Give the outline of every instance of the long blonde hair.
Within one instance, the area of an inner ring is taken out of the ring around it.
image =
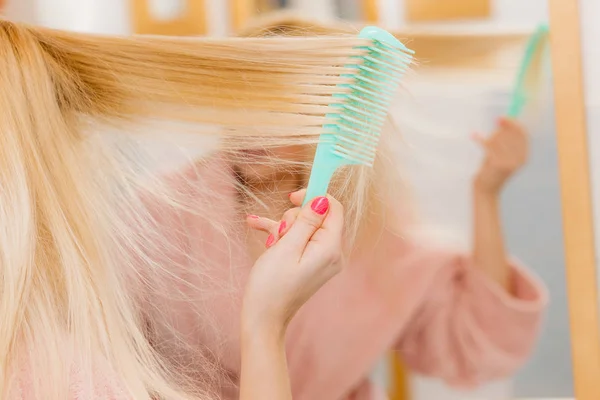
[[[137,286],[149,284],[140,271],[163,271],[152,256],[153,236],[158,228],[140,193],[150,193],[167,207],[182,207],[175,193],[168,192],[139,160],[130,158],[100,131],[98,126],[115,127],[119,134],[134,137],[142,122],[181,121],[188,139],[212,134],[219,137],[219,149],[234,153],[241,148],[316,143],[333,94],[345,91],[336,84],[349,82],[344,76],[349,58],[362,53],[363,40],[346,35],[311,38],[195,39],[155,37],[104,37],[62,32],[0,21],[0,213],[0,393],[4,399],[21,391],[23,397],[63,400],[75,391],[83,398],[122,397],[140,399],[211,399],[219,375],[208,358],[200,360],[202,385],[193,385],[184,367],[175,369],[150,342]],[[383,150],[375,169],[350,168],[339,175],[335,195],[346,200],[350,230],[358,230],[358,225],[381,223],[389,219],[384,210],[392,197],[393,184],[385,181],[394,157]],[[121,391],[116,394],[103,391],[108,381]],[[175,136],[163,140],[175,142]]]

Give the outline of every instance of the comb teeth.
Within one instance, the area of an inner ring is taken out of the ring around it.
[[[399,85],[400,80],[413,60],[413,52],[407,48],[389,33],[378,28],[368,27],[361,31],[360,37],[371,39],[372,44],[359,47],[365,53],[356,57],[357,63],[346,67],[355,69],[355,73],[343,75],[354,80],[351,84],[339,85],[348,89],[347,93],[334,95],[341,102],[329,105],[334,111],[327,115],[329,121],[325,126],[325,133],[331,134],[334,141],[333,153],[350,163],[372,166],[376,153],[378,143],[389,108]]]

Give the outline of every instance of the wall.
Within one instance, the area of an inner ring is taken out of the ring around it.
[[[525,1],[519,0],[495,0],[493,3],[493,20],[499,23],[524,24],[536,23],[543,20],[547,20],[548,10],[547,0],[529,0]]]
[[[83,32],[124,35],[132,33],[129,4],[129,0],[7,0],[6,14],[16,20],[44,25],[49,27]],[[227,4],[224,0],[206,0],[207,8],[207,19],[209,32],[214,36],[221,36],[227,33],[229,25],[229,18]],[[179,9],[179,2],[184,0],[149,0],[150,3],[160,15],[168,15]]]
[[[492,21],[503,24],[507,23],[520,26],[534,24],[541,20],[545,20],[547,13],[547,0],[492,0]],[[403,0],[378,0],[381,22],[387,27],[393,29],[401,26],[406,23],[403,11]],[[357,19],[360,14],[359,0],[320,0],[324,3],[329,2],[336,5],[340,9],[348,10],[341,15],[347,16],[353,19]],[[294,0],[300,2],[303,0]]]
[[[36,21],[35,10],[34,6],[35,0],[6,0],[5,9],[5,13],[13,20],[25,22],[32,22]]]

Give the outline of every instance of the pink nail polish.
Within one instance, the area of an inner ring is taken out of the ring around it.
[[[261,217],[259,217],[255,215],[248,215],[248,218],[257,220]]]
[[[270,234],[267,239],[266,243],[266,247],[268,248],[272,246],[274,244],[275,238],[272,234]]]
[[[286,221],[281,221],[278,231],[279,235],[280,234],[284,231],[287,226],[287,225]]]
[[[311,209],[316,213],[320,215],[323,215],[328,211],[329,207],[329,201],[327,197],[316,197],[311,204]]]

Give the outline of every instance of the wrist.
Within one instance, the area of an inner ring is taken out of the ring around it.
[[[243,346],[257,346],[262,347],[267,346],[284,347],[287,325],[282,323],[274,322],[269,322],[246,318],[243,317],[241,324],[241,340]]]
[[[259,338],[267,338],[271,340],[283,340],[287,330],[288,322],[285,318],[279,317],[275,314],[267,313],[260,313],[248,312],[246,308],[242,309],[241,324],[241,329],[242,339],[246,338],[250,339]]]
[[[495,198],[499,197],[501,189],[501,185],[492,184],[484,179],[478,176],[477,175],[473,181],[472,187],[473,193],[476,197],[484,197]]]

